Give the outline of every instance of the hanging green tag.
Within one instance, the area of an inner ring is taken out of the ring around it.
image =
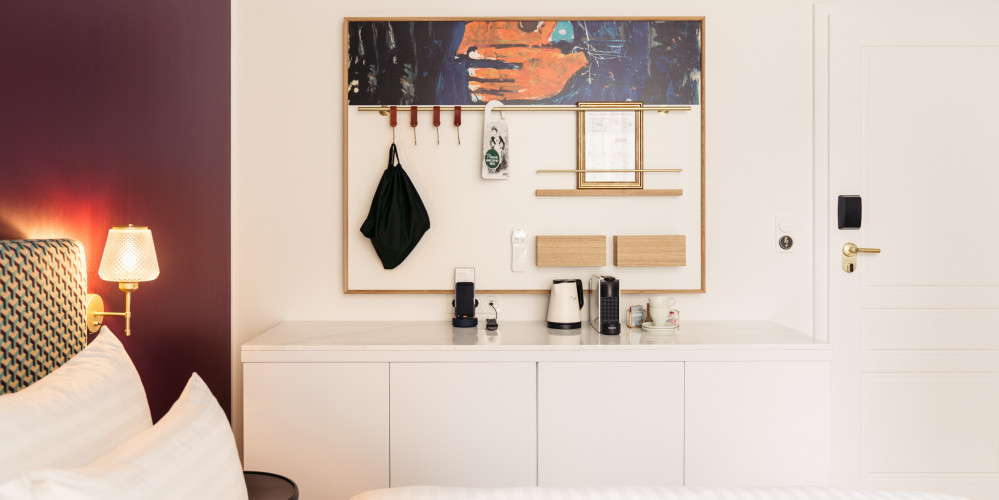
[[[487,167],[491,170],[496,169],[500,163],[500,156],[498,152],[494,149],[490,149],[485,152],[484,156],[484,160]]]
[[[481,175],[483,179],[502,180],[510,178],[510,152],[509,148],[510,142],[509,129],[506,122],[503,118],[502,113],[491,113],[492,110],[502,110],[502,103],[498,101],[490,101],[486,106],[483,118],[483,136],[480,160],[481,166]],[[494,118],[497,114],[499,119]]]

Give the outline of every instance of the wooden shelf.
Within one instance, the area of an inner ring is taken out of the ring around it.
[[[670,168],[672,169],[638,169],[622,171],[622,169],[540,169],[536,170],[536,173],[582,173],[586,172],[591,173],[629,173],[633,172],[646,173],[682,173],[683,169]]]
[[[681,196],[683,193],[683,189],[538,189],[535,196]]]

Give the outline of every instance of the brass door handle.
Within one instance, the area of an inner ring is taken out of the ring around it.
[[[843,255],[842,262],[842,268],[847,273],[852,273],[856,268],[856,257],[858,253],[880,253],[882,249],[876,248],[861,248],[851,242],[843,244],[842,251]]]
[[[881,249],[877,248],[863,248],[857,247],[857,245],[853,243],[845,243],[842,249],[844,256],[852,256],[857,254],[858,252],[863,253],[881,253]]]

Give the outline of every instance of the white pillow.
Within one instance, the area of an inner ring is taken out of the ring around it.
[[[102,328],[94,341],[66,363],[33,384],[17,392],[0,396],[0,484],[32,469],[80,467],[88,464],[153,425],[143,385],[135,368],[119,340],[106,328]]]
[[[139,500],[180,499],[247,500],[247,492],[232,432],[225,414],[201,378],[193,373],[186,388],[167,414],[153,426],[88,466],[71,470],[46,469],[29,472],[0,486],[0,499],[7,500]]]

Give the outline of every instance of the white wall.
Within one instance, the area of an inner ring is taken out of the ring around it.
[[[678,297],[684,319],[769,319],[806,332],[812,331],[812,65],[812,2],[799,0],[647,0],[626,2],[508,0],[501,3],[459,3],[436,0],[385,0],[374,4],[336,0],[234,0],[232,7],[232,52],[233,422],[237,437],[242,435],[242,376],[238,346],[278,322],[292,320],[447,320],[442,296],[399,296],[343,295],[342,290],[342,22],[344,17],[505,16],[571,17],[576,16],[706,16],[705,42],[707,294]],[[528,295],[502,297],[505,319],[543,320],[547,304],[546,296]],[[794,254],[775,253],[774,218],[778,215],[794,217],[798,227]]]

